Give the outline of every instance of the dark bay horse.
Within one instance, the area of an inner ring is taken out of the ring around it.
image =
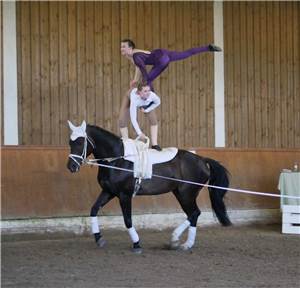
[[[98,163],[107,164],[116,167],[133,170],[133,163],[121,158],[124,154],[124,149],[122,139],[111,133],[97,126],[87,125],[84,120],[81,126],[76,127],[69,121],[69,125],[72,131],[69,144],[71,149],[67,166],[71,172],[77,172],[90,154],[94,155],[95,159],[100,159]],[[100,232],[97,216],[99,209],[108,203],[114,196],[118,198],[123,214],[125,225],[127,228],[133,244],[133,251],[139,253],[141,249],[139,242],[139,237],[135,229],[132,224],[132,198],[135,186],[135,179],[132,172],[122,171],[99,166],[98,177],[98,181],[102,189],[101,193],[92,207],[90,213],[92,230],[97,245],[102,247],[105,243]],[[172,232],[171,247],[176,247],[187,250],[193,247],[196,235],[196,226],[200,211],[197,205],[196,199],[201,188],[197,185],[153,177],[150,179],[142,180],[137,196],[144,195],[157,195],[165,193],[172,192],[188,218]],[[172,160],[165,163],[157,164],[153,164],[153,175],[158,175],[200,183],[205,183],[208,181],[209,185],[221,186],[227,188],[229,185],[228,172],[222,165],[213,159],[205,158],[184,150],[179,149],[177,155]],[[223,200],[226,190],[208,187],[212,207],[220,223],[225,226],[231,225]],[[181,235],[188,227],[188,238],[181,246],[179,241]],[[107,157],[117,157],[112,161],[107,163]]]

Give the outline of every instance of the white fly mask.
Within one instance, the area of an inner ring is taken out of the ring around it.
[[[68,123],[70,128],[72,132],[71,136],[70,134],[70,139],[73,141],[80,137],[86,138],[87,137],[86,130],[86,123],[84,119],[81,125],[77,127],[74,125],[68,120]]]
[[[70,136],[71,141],[75,141],[77,138],[82,137],[84,138],[84,142],[82,154],[81,155],[73,154],[69,154],[69,158],[73,160],[77,165],[78,166],[76,171],[78,171],[80,166],[84,163],[86,162],[88,144],[89,142],[93,149],[95,148],[95,144],[94,144],[92,139],[87,135],[86,130],[86,123],[84,120],[81,125],[77,127],[74,125],[68,120],[68,123],[70,128],[72,132]]]

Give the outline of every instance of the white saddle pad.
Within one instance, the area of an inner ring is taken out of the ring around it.
[[[168,148],[163,148],[162,151],[158,151],[154,149],[148,149],[148,153],[149,159],[151,162],[151,164],[155,164],[167,162],[173,159],[176,155],[178,151],[178,148],[174,147],[166,147]],[[127,161],[135,162],[136,156],[137,158],[138,152],[135,143],[136,142],[132,139],[128,139],[124,140],[123,138],[124,152],[124,159],[129,160]]]
[[[152,178],[152,165],[155,164],[167,162],[171,160],[177,155],[178,149],[174,147],[164,148],[161,152],[154,149],[150,149],[145,146],[140,142],[138,143],[131,139],[123,139],[124,151],[124,159],[125,159],[134,163],[134,177],[137,178],[149,179]]]

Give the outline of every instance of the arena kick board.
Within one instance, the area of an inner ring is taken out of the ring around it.
[[[282,208],[282,233],[295,234],[300,234],[300,206],[296,205],[283,205]]]

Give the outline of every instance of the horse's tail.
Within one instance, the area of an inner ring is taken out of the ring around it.
[[[223,199],[227,191],[226,189],[223,189],[208,187],[210,199],[211,201],[212,207],[220,223],[224,226],[229,226],[232,224],[229,218]],[[229,179],[228,175],[229,173],[227,169],[218,162],[214,160],[209,158],[205,158],[205,162],[209,164],[210,170],[209,185],[218,186],[226,188],[230,187],[229,186]]]

